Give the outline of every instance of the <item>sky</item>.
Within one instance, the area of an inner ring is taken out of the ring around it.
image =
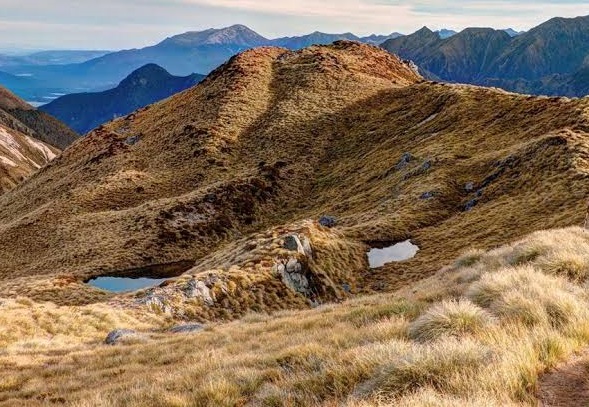
[[[450,1],[432,0],[192,0],[0,0],[0,49],[17,48],[42,49],[103,49],[114,50],[141,47],[154,44],[169,36],[188,31],[197,31],[209,28],[219,28],[235,24],[244,24],[268,38],[297,35],[318,31],[333,33],[352,32],[358,35],[381,34],[394,32],[411,33],[425,25],[433,29],[447,28],[457,30],[472,26],[527,30],[554,16],[569,17],[589,14],[589,0],[564,0],[558,1],[536,0],[490,0],[478,1],[456,0]]]

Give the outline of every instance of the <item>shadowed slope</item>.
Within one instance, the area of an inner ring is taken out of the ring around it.
[[[103,92],[68,94],[40,107],[41,110],[53,115],[69,125],[81,134],[85,134],[99,125],[148,105],[166,98],[174,94],[187,89],[198,83],[204,76],[196,74],[184,77],[171,76],[166,70],[154,64],[148,64],[133,72],[115,88]]]

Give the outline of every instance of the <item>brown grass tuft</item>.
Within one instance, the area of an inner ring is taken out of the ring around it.
[[[409,325],[409,336],[413,339],[421,341],[433,340],[443,336],[462,336],[479,332],[487,328],[490,324],[494,323],[494,318],[487,312],[478,306],[467,300],[457,300],[445,301],[432,307]]]

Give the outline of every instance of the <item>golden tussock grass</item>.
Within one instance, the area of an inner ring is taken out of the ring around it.
[[[9,331],[17,326],[22,330],[10,338],[2,337],[2,346],[9,348],[0,357],[0,405],[41,405],[54,402],[75,406],[224,406],[247,405],[274,406],[298,405],[315,406],[479,406],[534,406],[539,375],[589,344],[589,299],[583,282],[567,273],[555,274],[545,261],[557,255],[560,248],[581,255],[589,232],[576,228],[537,232],[513,244],[478,254],[478,261],[458,261],[429,278],[395,293],[361,297],[304,311],[282,311],[271,314],[250,313],[236,322],[209,324],[206,330],[196,334],[174,335],[162,332],[171,321],[157,318],[124,316],[125,310],[105,310],[97,306],[67,307],[39,304],[26,300],[8,300],[2,322]],[[147,341],[130,345],[108,346],[98,343],[112,325],[135,326],[150,336]],[[539,255],[522,265],[511,265],[515,253],[528,246],[542,247]]]

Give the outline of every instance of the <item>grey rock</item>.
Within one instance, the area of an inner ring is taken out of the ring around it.
[[[140,338],[140,335],[136,331],[129,329],[117,329],[108,333],[107,337],[105,338],[104,343],[110,345],[115,345],[125,340],[132,338]]]
[[[128,145],[134,145],[138,143],[140,140],[142,138],[138,135],[134,136],[131,136],[126,139],[125,142]]]
[[[429,160],[428,160],[424,162],[421,167],[422,171],[426,171],[430,169],[432,166],[432,162]]]
[[[398,170],[406,167],[413,158],[413,156],[408,152],[407,152],[403,154],[401,158],[396,165],[395,168]]]
[[[420,195],[420,199],[425,200],[433,198],[435,195],[435,193],[431,191],[427,191],[429,192],[425,192]]]
[[[472,192],[474,189],[474,182],[467,182],[464,188],[466,192]]]
[[[152,292],[150,292],[147,296],[139,300],[139,302],[144,304],[149,307],[152,311],[165,313],[167,314],[172,312],[171,307],[167,303],[164,297],[157,295]]]
[[[301,236],[295,234],[284,237],[284,243],[283,247],[288,250],[292,251],[296,251],[302,255],[309,257],[313,256],[313,252],[309,240],[305,236]]]
[[[345,283],[343,285],[342,283],[342,288],[345,292],[350,293],[351,291],[351,286],[349,284]]]
[[[291,258],[286,262],[279,262],[275,264],[274,269],[275,273],[279,275],[284,283],[292,290],[298,293],[300,293],[306,296],[310,296],[312,292],[309,281],[304,272],[305,268],[296,258]]]
[[[204,201],[208,203],[214,203],[217,201],[217,197],[215,193],[207,193],[204,198]]]
[[[294,235],[289,235],[284,238],[284,246],[283,246],[285,249],[293,251],[297,251],[299,246],[299,240],[298,236]]]
[[[319,224],[325,227],[332,228],[336,226],[337,224],[337,220],[335,217],[331,216],[323,215],[325,216],[321,216],[319,220]]]
[[[183,290],[185,296],[189,298],[198,298],[202,299],[205,304],[210,306],[214,305],[214,300],[212,296],[209,288],[204,282],[199,280],[193,279],[187,283]]]
[[[464,207],[464,211],[469,211],[473,209],[478,203],[478,201],[477,199],[473,199],[469,201],[468,201]]]
[[[313,258],[313,251],[309,240],[306,236],[294,234],[285,237],[284,242],[284,247],[292,251],[297,251],[297,256],[290,256],[287,258],[277,259],[273,267],[274,273],[279,276],[284,283],[292,290],[308,297],[312,295],[311,285],[307,276],[308,268],[306,259]]]
[[[169,329],[169,332],[174,333],[192,333],[199,332],[203,330],[204,330],[204,325],[198,324],[189,324],[185,325],[181,325],[175,326]]]

